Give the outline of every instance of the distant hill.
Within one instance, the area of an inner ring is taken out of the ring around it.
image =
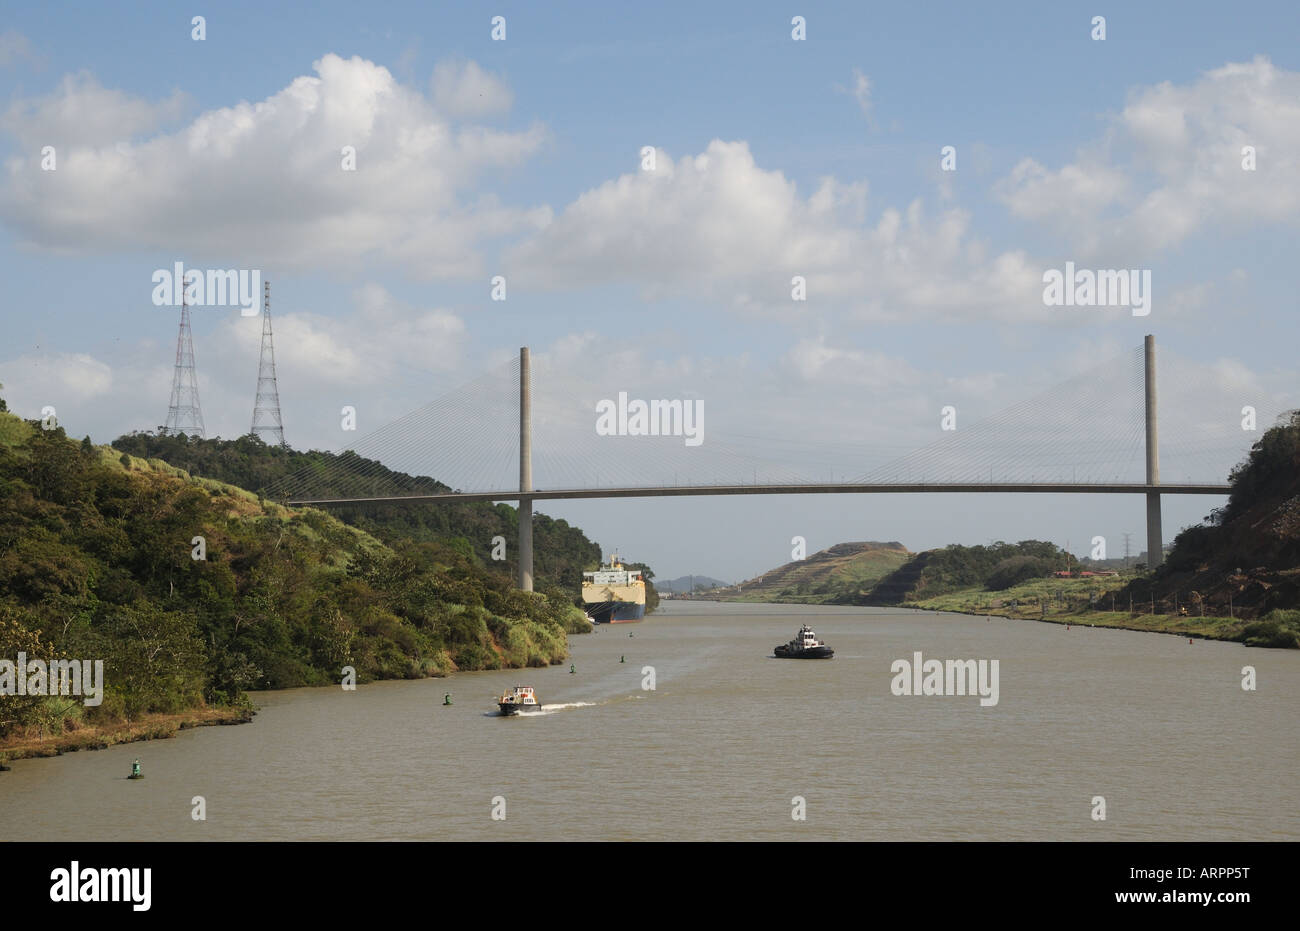
[[[1063,569],[1068,565],[1078,566],[1078,561],[1051,543],[1029,540],[1012,544],[1003,542],[974,546],[952,545],[918,554],[883,579],[855,603],[874,605],[898,605],[969,588],[1003,588],[1020,581],[1050,575],[1053,570]]]
[[[987,546],[951,546],[914,554],[897,542],[842,543],[716,593],[726,600],[875,605],[897,605],[973,587],[1003,588],[1028,579],[1048,576],[1055,570],[1078,563],[1053,544],[1040,541],[1022,541],[1015,544],[1000,542]]]
[[[725,600],[768,602],[818,603],[852,603],[863,596],[881,579],[886,577],[908,561],[912,555],[900,542],[856,542],[838,544],[800,560],[785,564],[758,577],[724,589],[717,593]]]
[[[1182,604],[1204,604],[1207,613],[1252,617],[1278,611],[1299,616],[1300,588],[1300,411],[1292,411],[1255,443],[1246,461],[1237,467],[1230,476],[1231,489],[1227,505],[1209,515],[1205,522],[1180,531],[1162,566],[1153,573],[1134,582],[1116,597],[1132,596],[1137,602],[1154,597],[1157,602],[1177,596]]]
[[[693,576],[687,575],[666,581],[662,580],[655,582],[659,590],[676,594],[694,591],[727,587],[731,583],[705,575],[698,574]]]

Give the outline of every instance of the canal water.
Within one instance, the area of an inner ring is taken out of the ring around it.
[[[16,763],[0,777],[0,838],[35,840],[487,840],[1300,840],[1300,742],[1295,738],[1300,654],[1162,635],[894,609],[667,602],[646,621],[571,638],[574,666],[464,674],[443,679],[257,693],[260,712],[248,726],[197,728],[172,739]],[[998,703],[984,706],[977,695],[893,695],[891,663],[922,658],[998,660]],[[806,621],[837,652],[831,661],[777,660],[771,653]],[[501,719],[494,699],[514,683],[534,686],[546,707],[542,714]],[[1257,689],[1242,690],[1243,666],[1254,666]],[[125,780],[135,757],[142,759],[145,780]],[[192,819],[195,795],[206,800],[206,821]]]

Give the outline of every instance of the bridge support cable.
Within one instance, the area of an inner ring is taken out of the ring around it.
[[[1144,430],[1142,349],[1135,349],[969,425],[960,422],[934,442],[854,478],[855,483],[906,484],[920,482],[1035,483],[1140,482]]]

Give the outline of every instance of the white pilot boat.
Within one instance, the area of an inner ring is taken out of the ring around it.
[[[538,700],[532,687],[516,686],[510,691],[505,693],[498,702],[502,716],[541,711],[543,707]]]

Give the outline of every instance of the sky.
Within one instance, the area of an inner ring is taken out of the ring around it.
[[[1294,275],[1300,199],[1300,8],[1291,3],[992,4],[355,4],[219,4],[196,16],[164,2],[98,9],[59,3],[7,7],[0,16],[0,275],[7,291],[0,338],[0,382],[11,409],[34,419],[49,405],[70,434],[102,442],[165,422],[173,370],[178,309],[154,304],[155,272],[174,268],[256,270],[271,286],[277,369],[286,440],[297,448],[337,449],[532,350],[540,486],[757,480],[786,470],[815,479],[858,476],[933,443],[975,436],[974,424],[1133,351],[1152,333],[1160,350],[1163,480],[1219,482],[1281,411],[1298,406]],[[666,578],[695,572],[738,581],[788,561],[799,536],[810,553],[846,540],[896,540],[911,548],[1046,538],[1086,555],[1098,535],[1119,555],[1124,532],[1144,540],[1141,496],[1017,496],[984,494],[621,499],[537,503]],[[196,371],[208,436],[249,432],[262,323],[231,305],[193,308]],[[1086,408],[1090,430],[1054,457],[999,432],[1009,471],[1142,478],[1131,447],[1093,458],[1080,449],[1108,447],[1107,417],[1131,427],[1131,382],[1105,374],[1059,405],[1063,424]],[[428,469],[457,488],[508,488],[514,415],[486,402],[461,416],[473,429],[439,435]],[[704,441],[598,434],[594,404],[620,395],[703,403]],[[1048,304],[1044,273],[1069,268],[1149,272],[1149,309]],[[1165,540],[1223,503],[1219,497],[1164,497]],[[1258,429],[1242,429],[1244,406],[1258,409]],[[941,411],[952,406],[958,429],[945,436]],[[344,430],[343,407],[356,409],[357,431]]]

